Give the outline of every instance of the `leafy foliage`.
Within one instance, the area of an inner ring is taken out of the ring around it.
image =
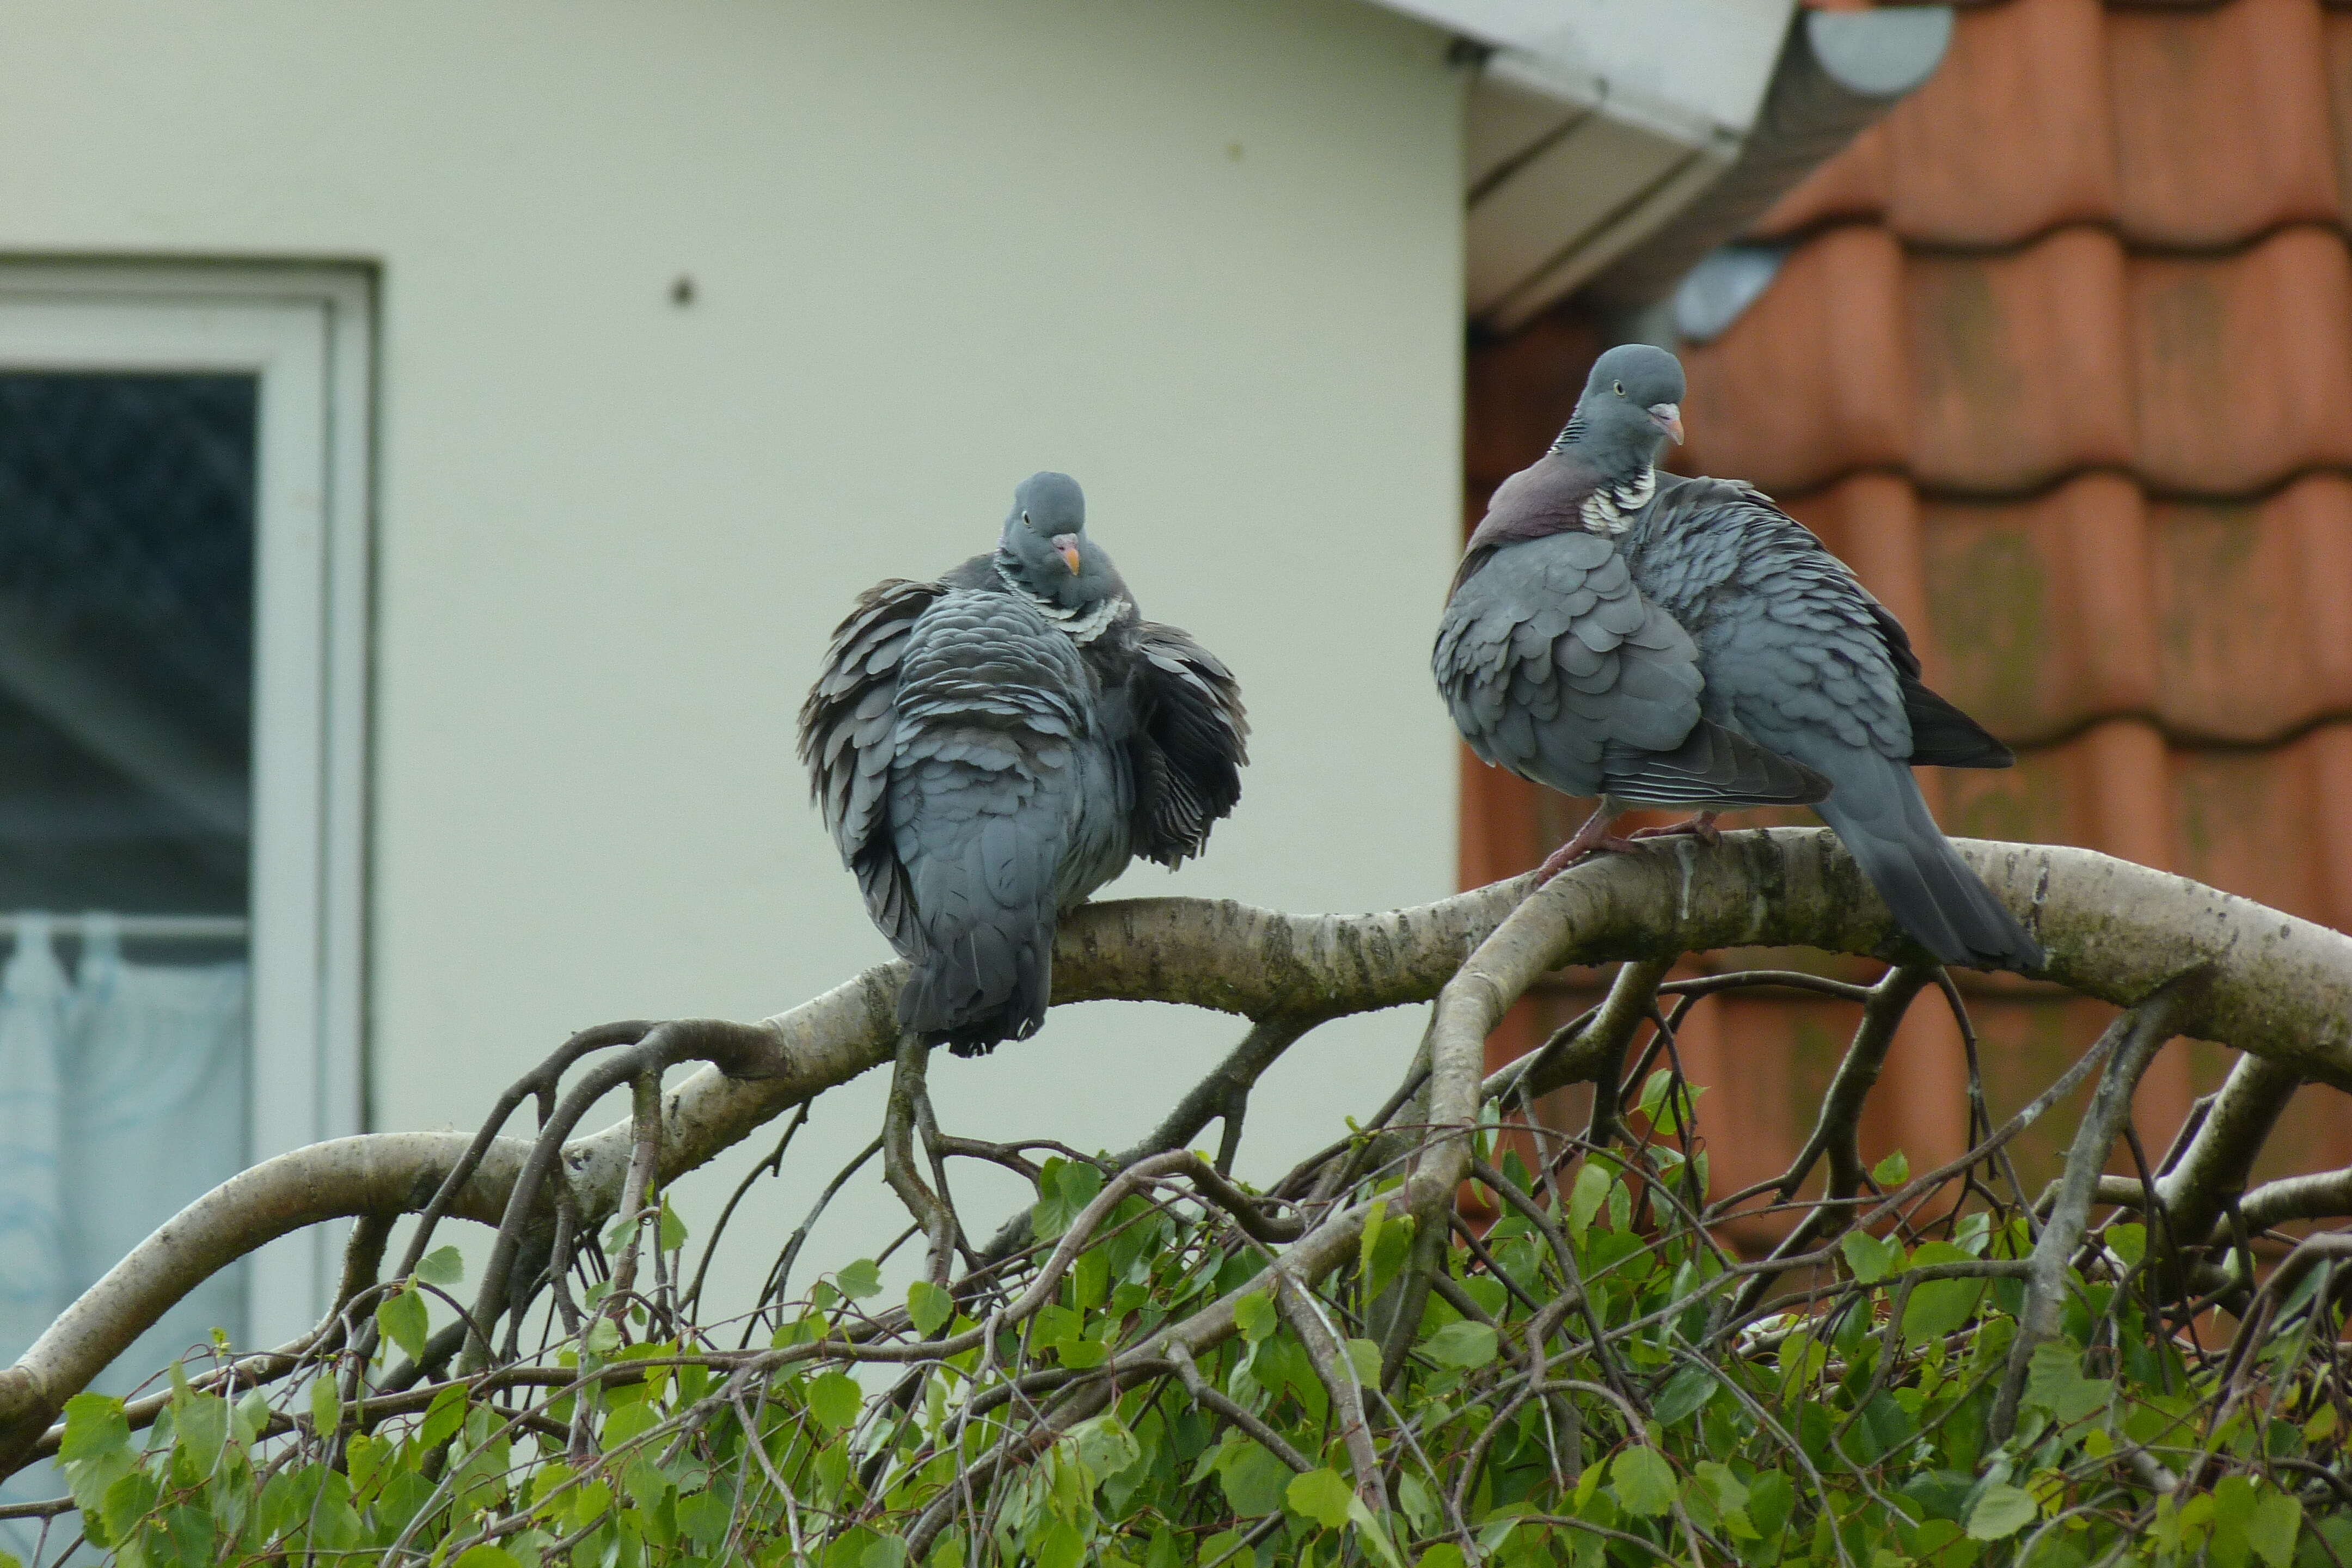
[[[1989,1447],[1986,1417],[2017,1333],[2023,1280],[1965,1270],[2023,1258],[2032,1241],[2026,1214],[1975,1201],[1913,1228],[1848,1233],[1801,1289],[1742,1311],[1733,1304],[1758,1270],[1694,1221],[1687,1201],[1706,1156],[1691,1128],[1659,1115],[1633,1147],[1558,1149],[1538,1172],[1507,1151],[1477,1194],[1496,1217],[1454,1237],[1425,1294],[1412,1289],[1413,1222],[1377,1205],[1353,1260],[1308,1292],[1279,1285],[1235,1208],[1174,1177],[1104,1197],[1105,1172],[1077,1159],[1036,1167],[1035,1241],[1000,1268],[885,1297],[878,1261],[861,1258],[751,1321],[696,1326],[679,1308],[677,1215],[654,1205],[642,1237],[660,1255],[654,1289],[618,1299],[602,1278],[541,1347],[462,1376],[415,1377],[431,1355],[427,1290],[457,1282],[446,1249],[343,1314],[381,1328],[377,1350],[329,1341],[294,1376],[260,1386],[180,1372],[143,1432],[121,1400],[84,1394],[68,1405],[60,1453],[79,1531],[128,1564],[384,1560],[482,1568],[649,1568],[740,1562],[893,1568],[908,1562],[1155,1568],[1217,1564],[1790,1564],[2190,1563],[2301,1568],[2352,1553],[2342,1439],[2352,1414],[2336,1346],[2342,1318],[2325,1268],[2284,1303],[2261,1350],[2232,1363],[2155,1309],[2146,1233],[2112,1222],[2077,1255],[2061,1336],[2033,1350],[2015,1435]],[[1191,1363],[1157,1343],[1161,1329],[1230,1298],[1234,1333]],[[1399,1184],[1391,1172],[1339,1197],[1379,1201]],[[1350,1449],[1347,1411],[1365,1411],[1367,1449]]]

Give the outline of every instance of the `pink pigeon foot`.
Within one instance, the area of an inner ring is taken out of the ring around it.
[[[1591,853],[1635,853],[1642,847],[1632,838],[1612,834],[1607,831],[1617,816],[1604,805],[1540,865],[1537,873],[1537,887],[1543,885],[1579,860]]]
[[[1710,848],[1720,843],[1721,831],[1715,826],[1718,812],[1704,811],[1680,823],[1636,830],[1628,837],[1633,840],[1649,839],[1685,836],[1693,837]]]

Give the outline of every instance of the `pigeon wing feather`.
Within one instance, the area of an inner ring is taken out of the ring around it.
[[[1179,627],[1145,621],[1137,628],[1137,646],[1142,657],[1149,717],[1137,739],[1135,841],[1140,853],[1171,869],[1203,850],[1213,823],[1231,813],[1241,795],[1240,769],[1246,764],[1249,727],[1237,683],[1223,662]]]

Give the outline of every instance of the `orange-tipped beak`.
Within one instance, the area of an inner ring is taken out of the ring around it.
[[[1647,411],[1654,423],[1678,445],[1685,441],[1685,433],[1678,405],[1670,402],[1650,405]]]
[[[1072,575],[1077,575],[1080,570],[1080,556],[1074,535],[1065,535],[1055,538],[1052,542],[1056,552]]]

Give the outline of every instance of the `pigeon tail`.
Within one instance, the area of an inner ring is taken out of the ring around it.
[[[1012,949],[1009,965],[1000,961],[982,964],[976,947],[967,943],[955,954],[929,953],[914,962],[913,973],[898,996],[897,1013],[900,1028],[918,1034],[927,1046],[945,1045],[959,1058],[987,1055],[1005,1040],[1025,1039],[1042,1026],[1050,999],[1053,928],[1043,924]]]
[[[2046,961],[2042,948],[1960,858],[1936,825],[1907,767],[1873,755],[1874,769],[1866,774],[1841,779],[1835,793],[1815,808],[1838,836],[1906,932],[1944,963],[1983,969],[2033,970]]]

